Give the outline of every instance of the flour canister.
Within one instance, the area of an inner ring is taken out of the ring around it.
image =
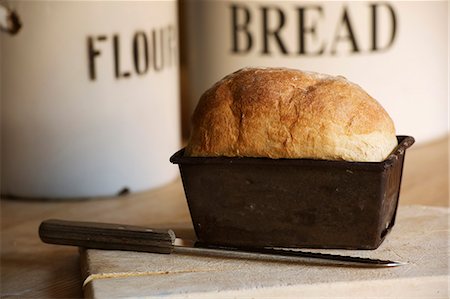
[[[200,95],[212,84],[228,73],[247,66],[280,66],[344,76],[361,86],[384,106],[395,122],[398,134],[414,135],[419,143],[445,135],[448,131],[447,87],[448,83],[447,52],[448,32],[447,24],[448,14],[448,1],[292,1],[220,0],[216,1],[185,1],[184,13],[187,29],[187,63],[189,86],[189,114],[191,114]]]
[[[176,168],[168,164],[168,158],[180,145],[177,3],[173,1],[14,1],[0,1],[1,33],[1,186],[3,195],[25,197],[58,198],[108,196],[143,190],[165,184],[177,176]]]

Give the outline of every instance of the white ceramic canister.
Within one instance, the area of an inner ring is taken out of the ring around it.
[[[448,131],[448,26],[448,1],[351,1],[298,1],[218,0],[214,1],[185,1],[184,11],[188,34],[186,39],[188,52],[187,66],[189,73],[189,114],[191,114],[201,94],[215,82],[227,74],[245,66],[280,66],[344,76],[361,86],[384,106],[395,122],[398,134],[413,135],[419,143],[446,135]]]
[[[22,27],[15,34],[0,32],[1,54],[1,195],[23,197],[60,198],[107,196],[149,189],[169,182],[177,176],[177,169],[169,163],[169,156],[180,147],[178,43],[177,24],[177,4],[176,0],[156,1],[1,1],[2,29],[8,26],[6,15],[13,11]]]

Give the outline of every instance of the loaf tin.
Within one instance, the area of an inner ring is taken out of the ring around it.
[[[398,145],[385,161],[379,162],[357,162],[299,159],[280,159],[237,157],[192,157],[184,156],[184,148],[177,152],[169,159],[173,163],[178,164],[196,236],[200,242],[213,245],[226,246],[320,248],[363,249],[377,249],[394,225],[398,203],[405,152],[414,142],[414,138],[409,136],[397,136]]]

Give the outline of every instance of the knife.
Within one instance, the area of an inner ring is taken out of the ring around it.
[[[172,230],[166,230],[127,225],[104,223],[71,221],[51,219],[41,222],[39,229],[39,235],[42,241],[49,244],[70,245],[96,249],[136,251],[167,254],[174,253],[207,254],[233,256],[245,253],[255,257],[260,256],[264,257],[279,258],[287,257],[304,260],[315,259],[330,262],[334,264],[373,267],[393,267],[406,264],[394,261],[322,253],[303,251],[291,248],[273,247],[232,247],[211,245],[178,238]]]

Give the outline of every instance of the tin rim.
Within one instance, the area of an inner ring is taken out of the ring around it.
[[[263,157],[227,157],[223,156],[217,157],[189,157],[184,155],[185,148],[182,148],[170,157],[170,162],[174,164],[264,164],[266,165],[275,164],[279,166],[294,166],[334,167],[341,168],[345,168],[371,170],[375,170],[386,169],[392,166],[396,160],[405,153],[406,149],[410,147],[416,140],[411,136],[397,135],[398,144],[384,161],[378,162],[354,162],[338,160],[332,160],[298,159],[290,159],[286,158],[278,159],[274,159]]]

